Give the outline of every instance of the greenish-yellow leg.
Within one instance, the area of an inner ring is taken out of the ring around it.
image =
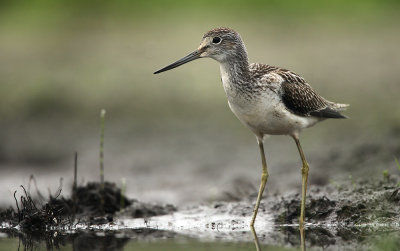
[[[299,139],[297,136],[293,136],[293,137],[295,141],[300,155],[302,160],[302,165],[303,165],[301,170],[302,174],[302,190],[301,207],[301,211],[299,223],[301,229],[304,225],[305,215],[305,205],[306,199],[307,183],[308,177],[309,167],[304,154],[301,147]]]
[[[250,225],[252,228],[254,225],[254,224],[257,214],[259,206],[263,192],[264,192],[267,181],[269,175],[268,174],[266,161],[265,156],[263,143],[262,139],[257,138],[258,143],[260,151],[262,163],[262,173],[261,182],[258,194],[257,199],[252,218]]]

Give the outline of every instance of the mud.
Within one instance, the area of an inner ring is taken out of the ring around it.
[[[129,216],[133,218],[147,218],[155,216],[162,215],[170,214],[176,211],[177,211],[177,209],[174,205],[170,204],[165,205],[161,205],[153,203],[147,203],[141,202],[137,200],[133,200],[131,206],[127,208],[121,213],[117,215],[122,216]]]
[[[241,178],[236,182],[231,182],[235,188],[217,196],[214,203],[198,204],[176,207],[170,204],[149,203],[127,197],[115,183],[106,182],[103,190],[99,183],[88,183],[71,192],[71,197],[63,197],[61,190],[43,202],[43,195],[33,196],[21,189],[23,196],[17,197],[19,208],[5,208],[0,211],[0,230],[10,238],[19,238],[22,245],[28,248],[44,244],[48,249],[69,243],[77,250],[95,250],[101,248],[108,250],[119,250],[132,240],[159,241],[166,238],[176,240],[183,238],[200,241],[246,243],[254,241],[248,226],[257,194],[255,185],[246,178]],[[310,185],[307,193],[305,243],[310,250],[376,250],[382,249],[393,250],[384,245],[400,246],[400,178],[393,158],[400,150],[398,138],[400,130],[395,128],[379,139],[375,138],[358,139],[350,145],[342,144],[337,149],[333,144],[330,154],[319,155],[310,161],[311,165],[324,167],[318,169],[311,166]],[[274,184],[272,178],[261,204],[255,230],[261,245],[269,245],[298,248],[301,242],[297,224],[300,213],[300,189],[292,184],[299,181],[299,175],[293,169],[293,163],[280,165],[283,171],[294,175],[285,175],[285,184],[289,187],[282,191],[276,190],[279,184]],[[353,177],[363,177],[363,179],[355,179],[351,177],[339,179],[334,173],[346,173],[351,166]],[[207,187],[211,179],[207,175],[199,178],[200,187]],[[198,177],[192,173],[186,177]],[[186,194],[197,194],[190,190]],[[325,177],[335,177],[332,181]],[[208,181],[203,184],[205,177]]]
[[[134,218],[142,218],[166,214],[176,211],[176,208],[172,205],[165,206],[157,204],[144,203],[134,199],[130,199],[124,196],[119,188],[113,183],[105,182],[103,187],[100,183],[90,182],[83,186],[78,186],[70,199],[61,196],[61,188],[56,196],[50,196],[47,202],[43,205],[36,199],[22,186],[23,195],[17,198],[15,190],[14,196],[16,204],[15,209],[11,207],[7,209],[0,210],[0,223],[13,227],[17,226],[23,233],[35,234],[52,229],[62,228],[66,226],[70,227],[78,222],[91,225],[96,224],[103,224],[112,222],[113,218],[116,213]],[[39,191],[37,197],[42,197]]]
[[[306,208],[306,220],[307,224],[306,237],[307,246],[314,247],[325,248],[329,247],[334,250],[367,250],[373,246],[373,238],[377,243],[380,235],[389,235],[392,231],[394,234],[394,242],[399,242],[398,234],[400,229],[400,205],[398,197],[400,189],[398,185],[399,177],[393,177],[389,180],[383,181],[348,181],[347,183],[331,185],[323,187],[312,187],[308,194]],[[288,242],[295,246],[299,245],[297,237],[298,233],[296,228],[287,225],[297,224],[300,213],[300,194],[296,193],[291,193],[283,196],[276,196],[268,199],[262,203],[264,210],[274,212],[274,222],[281,234],[274,235],[275,241],[279,240],[282,244]],[[280,235],[286,235],[287,240],[281,239]]]
[[[320,187],[312,187],[308,194],[306,209],[306,221],[315,224],[333,224],[340,223],[345,225],[385,223],[400,223],[398,216],[400,212],[400,206],[398,197],[400,189],[397,185],[397,181],[385,181],[370,182],[362,181],[356,184],[342,185],[335,190],[334,186]],[[300,214],[300,194],[290,194],[285,196],[280,197],[279,202],[269,208],[277,213],[276,224],[289,224],[298,223],[298,219]]]
[[[175,239],[184,236],[201,240],[214,241],[247,242],[252,241],[248,226],[256,194],[253,194],[249,199],[233,202],[220,202],[209,205],[192,207],[178,210],[172,205],[163,206],[125,198],[129,202],[124,210],[117,213],[98,216],[99,212],[84,205],[78,210],[95,213],[86,221],[72,223],[69,214],[65,214],[71,207],[63,208],[71,202],[64,198],[54,198],[40,210],[36,211],[28,198],[20,211],[28,208],[35,212],[31,215],[19,215],[11,209],[3,210],[0,215],[3,222],[9,217],[21,217],[18,230],[2,227],[8,236],[21,238],[23,246],[30,247],[44,243],[48,249],[71,243],[75,250],[95,250],[101,248],[108,250],[119,250],[130,240],[150,240],[155,241],[167,238]],[[400,228],[400,188],[398,184],[400,177],[393,176],[382,181],[347,181],[340,184],[335,183],[324,187],[313,186],[309,189],[306,207],[306,221],[305,240],[306,246],[312,250],[372,250],[383,243],[390,243],[395,246],[400,242],[398,235]],[[300,194],[296,192],[289,192],[282,195],[268,196],[262,200],[256,224],[256,233],[261,244],[299,248],[301,242],[297,225],[300,212]],[[93,191],[99,188],[97,184],[87,184],[87,194],[81,198],[89,198]],[[107,184],[110,194],[113,190],[116,199],[120,195],[114,184]]]

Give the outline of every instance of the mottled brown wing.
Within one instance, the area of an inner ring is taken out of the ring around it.
[[[311,87],[311,86],[307,84],[303,78],[294,73],[287,70],[282,70],[277,73],[285,80],[282,84],[282,100],[285,105],[289,110],[298,115],[303,116],[312,116],[324,118],[346,118],[334,109],[329,106],[327,101],[316,93]]]
[[[285,105],[289,110],[298,115],[305,116],[310,116],[310,113],[321,110],[327,107],[327,105],[311,88],[308,84],[302,84],[285,82],[282,83],[282,99]]]

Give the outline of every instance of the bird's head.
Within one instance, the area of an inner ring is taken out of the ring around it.
[[[238,58],[238,60],[247,60],[247,53],[241,38],[239,34],[233,30],[228,28],[216,28],[205,33],[200,43],[200,46],[193,52],[179,60],[153,73],[156,74],[172,69],[189,62],[197,59],[202,58],[208,57],[213,59],[221,63]]]

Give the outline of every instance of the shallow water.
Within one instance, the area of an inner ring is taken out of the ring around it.
[[[246,250],[254,250],[254,243],[248,242],[244,243],[240,243],[216,241],[212,242],[195,240],[190,238],[182,237],[178,237],[171,239],[162,239],[150,241],[144,240],[146,241],[131,239],[126,240],[122,238],[108,237],[102,237],[90,234],[86,236],[82,236],[83,240],[79,240],[79,242],[84,241],[87,245],[79,246],[81,244],[74,242],[66,243],[65,246],[60,247],[60,250],[136,250],[148,251],[159,250],[191,250],[195,251],[216,250],[233,250],[237,251]],[[18,238],[11,238],[7,239],[0,239],[0,250],[18,250],[19,241]],[[263,250],[291,250],[288,248],[281,248],[270,246],[263,246]],[[45,245],[41,244],[36,250],[47,250]],[[99,242],[104,244],[99,244]]]
[[[143,229],[134,229],[122,231],[106,231],[94,230],[65,234],[53,234],[54,238],[45,240],[31,239],[27,236],[13,237],[7,237],[1,234],[0,243],[0,250],[115,250],[224,250],[257,250],[256,243],[250,231],[245,229],[229,232],[218,232],[217,228],[210,230],[207,237],[195,237],[195,233],[188,235],[184,235],[173,232],[148,228]],[[378,237],[373,237],[370,241],[363,244],[356,244],[352,241],[348,241],[348,245],[341,243],[335,244],[335,242],[325,238],[326,243],[322,245],[315,238],[317,232],[330,232],[321,228],[306,231],[306,243],[305,249],[310,250],[397,250],[399,241],[398,237],[400,233],[399,231],[377,231]],[[266,235],[257,232],[260,250],[301,250],[300,234],[296,226],[289,227],[276,227],[272,235]],[[360,235],[356,238],[364,238],[369,237]],[[307,239],[307,234],[311,237]],[[359,232],[355,229],[354,233]]]
[[[77,224],[72,228],[62,228],[49,230],[48,233],[37,233],[33,236],[21,233],[16,229],[9,229],[4,224],[0,238],[0,250],[115,250],[238,250],[257,250],[257,244],[260,250],[298,250],[302,248],[300,233],[297,224],[285,224],[279,225],[274,223],[272,215],[265,211],[260,213],[255,226],[256,240],[248,224],[251,216],[244,216],[233,213],[239,204],[231,203],[223,214],[218,207],[202,206],[178,212],[168,215],[152,217],[147,219],[117,218],[113,223],[100,225]],[[305,231],[304,249],[311,250],[396,250],[400,242],[400,225],[394,223],[376,224],[315,224],[307,223]]]

